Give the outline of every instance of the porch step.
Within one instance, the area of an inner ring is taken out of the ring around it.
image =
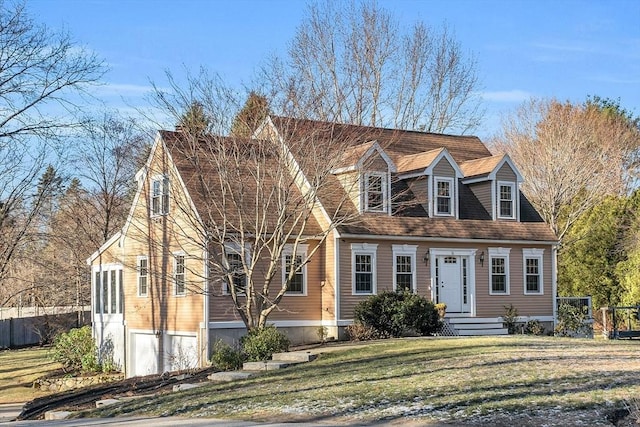
[[[262,361],[260,362],[245,362],[243,365],[243,371],[261,371],[276,370],[285,368],[296,362],[271,361]]]
[[[456,330],[459,336],[463,336],[508,335],[508,330],[503,327],[503,323],[501,318],[454,317],[448,317],[447,320],[452,328]]]

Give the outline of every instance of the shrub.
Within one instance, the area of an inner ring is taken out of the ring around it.
[[[354,310],[354,316],[357,322],[372,328],[382,336],[398,337],[408,334],[415,334],[426,335],[436,332],[439,327],[439,315],[434,305],[423,297],[407,292],[390,292],[386,291],[369,297],[358,304]]]
[[[504,325],[507,329],[509,334],[516,334],[516,324],[518,317],[518,309],[511,304],[508,306],[504,306],[505,314],[502,316]]]
[[[246,336],[241,337],[241,344],[244,353],[248,361],[261,361],[268,360],[274,353],[287,351],[290,345],[290,341],[286,335],[279,331],[273,325],[269,325],[262,328],[251,329]]]
[[[244,359],[244,357],[241,351],[233,348],[221,340],[217,340],[214,345],[211,360],[212,366],[222,371],[229,371],[241,369]]]
[[[532,335],[544,335],[545,331],[545,329],[541,322],[535,319],[531,320],[529,320],[526,324],[524,330],[525,334]]]
[[[387,338],[390,336],[386,335],[386,336],[372,327],[371,326],[367,326],[359,322],[357,322],[347,326],[345,329],[350,341],[364,341]]]
[[[580,308],[570,304],[560,304],[557,313],[557,322],[555,330],[555,334],[559,336],[568,336],[572,337],[589,336],[593,336],[593,327],[591,325],[587,307]]]
[[[100,371],[100,364],[98,363],[96,346],[91,333],[91,329],[88,325],[83,327],[71,329],[68,333],[64,333],[60,334],[56,337],[52,351],[53,359],[57,362],[61,363],[65,372],[77,371],[88,372],[96,372]]]

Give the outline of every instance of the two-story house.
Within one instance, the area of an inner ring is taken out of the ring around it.
[[[353,322],[353,309],[358,302],[381,291],[403,289],[423,295],[435,302],[445,302],[452,332],[462,334],[500,333],[505,306],[516,306],[522,321],[536,319],[551,326],[554,319],[557,239],[520,191],[522,177],[508,155],[492,155],[479,138],[268,117],[253,137],[284,146],[321,126],[323,130],[314,143],[328,142],[350,135],[331,171],[325,190],[318,193],[318,215],[309,222],[308,238],[297,247],[298,254],[283,251],[281,269],[285,274],[294,256],[315,253],[298,273],[268,322],[286,331],[294,342],[316,341],[318,327],[326,327],[331,337],[343,337],[344,327]],[[94,334],[100,347],[112,350],[115,361],[122,365],[128,377],[204,364],[216,339],[235,340],[245,332],[244,323],[232,303],[227,280],[212,281],[207,261],[206,198],[215,197],[216,185],[205,185],[221,177],[205,173],[197,176],[184,151],[176,149],[184,138],[181,132],[160,131],[144,168],[137,174],[138,188],[125,228],[91,256]],[[227,263],[232,266],[251,251],[228,243]],[[304,149],[290,149],[292,169],[303,164]],[[300,193],[305,192],[304,179],[314,180],[309,166],[300,166]],[[331,225],[331,212],[339,212],[353,220]]]

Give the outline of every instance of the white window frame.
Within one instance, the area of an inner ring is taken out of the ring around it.
[[[167,215],[170,209],[170,184],[169,177],[165,175],[157,175],[151,180],[150,197],[150,212],[152,217]],[[156,194],[155,189],[157,183],[160,191]],[[158,210],[155,209],[155,201],[158,200]]]
[[[523,249],[523,291],[525,295],[544,295],[543,276],[543,269],[544,249]],[[527,290],[527,259],[538,259],[538,270],[539,290],[536,292]]]
[[[455,181],[453,178],[445,177],[434,177],[433,207],[433,211],[435,216],[455,216],[456,206],[455,208],[456,196]],[[445,182],[449,184],[449,212],[438,212],[438,200],[440,196],[438,194],[438,184],[441,182]]]
[[[282,271],[282,284],[284,284],[287,276],[286,267],[286,256],[301,257],[303,262],[307,259],[308,244],[298,244],[297,246],[296,255],[293,254],[293,244],[287,244],[283,250],[282,255],[281,267]],[[307,296],[307,263],[305,263],[297,274],[302,274],[302,292],[287,290],[286,295],[289,296]]]
[[[147,297],[149,288],[149,261],[148,256],[142,255],[137,257],[136,267],[137,273],[137,281],[136,279],[137,287],[137,297]],[[141,273],[142,268],[140,264],[142,260],[146,261],[146,271],[144,276]],[[142,293],[141,290],[141,278],[144,277],[146,284],[145,283],[146,288],[146,292]]]
[[[355,243],[351,244],[352,288],[352,295],[375,295],[377,292],[377,250],[378,244],[364,243]],[[356,291],[356,255],[369,255],[371,258],[371,291],[369,292]]]
[[[92,276],[92,286],[95,299],[92,303],[92,316],[122,316],[124,307],[124,293],[123,282],[124,276],[122,264],[111,263],[95,266],[93,267]]]
[[[173,272],[174,292],[174,296],[181,297],[186,296],[187,292],[187,271],[186,264],[187,258],[185,252],[174,252],[173,255]],[[178,274],[182,274],[182,284],[183,288],[181,292],[179,292],[178,287]],[[178,257],[182,257],[182,273],[178,273]]]
[[[497,206],[496,206],[498,218],[503,219],[516,219],[516,186],[514,182],[502,181],[498,181],[497,186]],[[501,197],[501,187],[511,187],[511,216],[503,216],[501,210],[501,206],[503,201]]]
[[[488,281],[490,295],[497,295],[501,296],[510,295],[510,257],[509,257],[511,248],[488,248],[488,265],[489,283]],[[493,258],[503,258],[505,263],[505,292],[497,292],[493,290],[493,283],[492,279],[493,275]]]
[[[229,268],[228,257],[229,254],[233,254],[238,255],[242,258],[242,252],[240,244],[232,242],[224,243],[223,266],[227,269]],[[244,250],[245,256],[244,264],[251,264],[251,258],[250,245],[247,243]],[[229,284],[226,279],[226,274],[223,283],[223,287],[222,291],[223,295],[231,295],[231,292]],[[236,295],[245,295],[245,292],[237,292]],[[245,271],[245,288],[246,286],[246,273]]]
[[[398,290],[397,276],[399,272],[398,271],[397,260],[398,256],[406,256],[410,257],[411,269],[411,281],[412,279],[411,288],[411,292],[416,294],[417,290],[416,269],[416,256],[418,245],[397,245],[392,245],[393,267],[393,287],[394,291]]]
[[[381,213],[388,213],[388,174],[384,172],[369,172],[364,174],[363,191],[363,201],[364,211],[368,212]],[[369,179],[372,177],[379,177],[381,181],[382,203],[382,207],[374,209],[369,206]]]

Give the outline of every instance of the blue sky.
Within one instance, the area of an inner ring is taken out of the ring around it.
[[[484,123],[475,133],[485,139],[498,129],[500,114],[511,111],[530,96],[555,98],[582,103],[589,94],[621,100],[622,106],[640,116],[640,1],[632,0],[585,1],[535,0],[528,1],[454,0],[398,0],[378,2],[404,23],[409,24],[418,18],[437,28],[445,23],[453,29],[461,46],[476,56],[487,116]],[[186,68],[196,71],[202,65],[222,75],[228,81],[238,85],[249,80],[254,70],[271,53],[284,53],[307,8],[304,1],[282,0],[263,1],[249,0],[28,0],[27,7],[35,20],[54,29],[66,28],[78,43],[96,52],[111,68],[105,77],[106,85],[95,91],[111,107],[125,110],[144,105],[143,94],[149,91],[149,80],[163,86],[165,69],[179,76]]]

